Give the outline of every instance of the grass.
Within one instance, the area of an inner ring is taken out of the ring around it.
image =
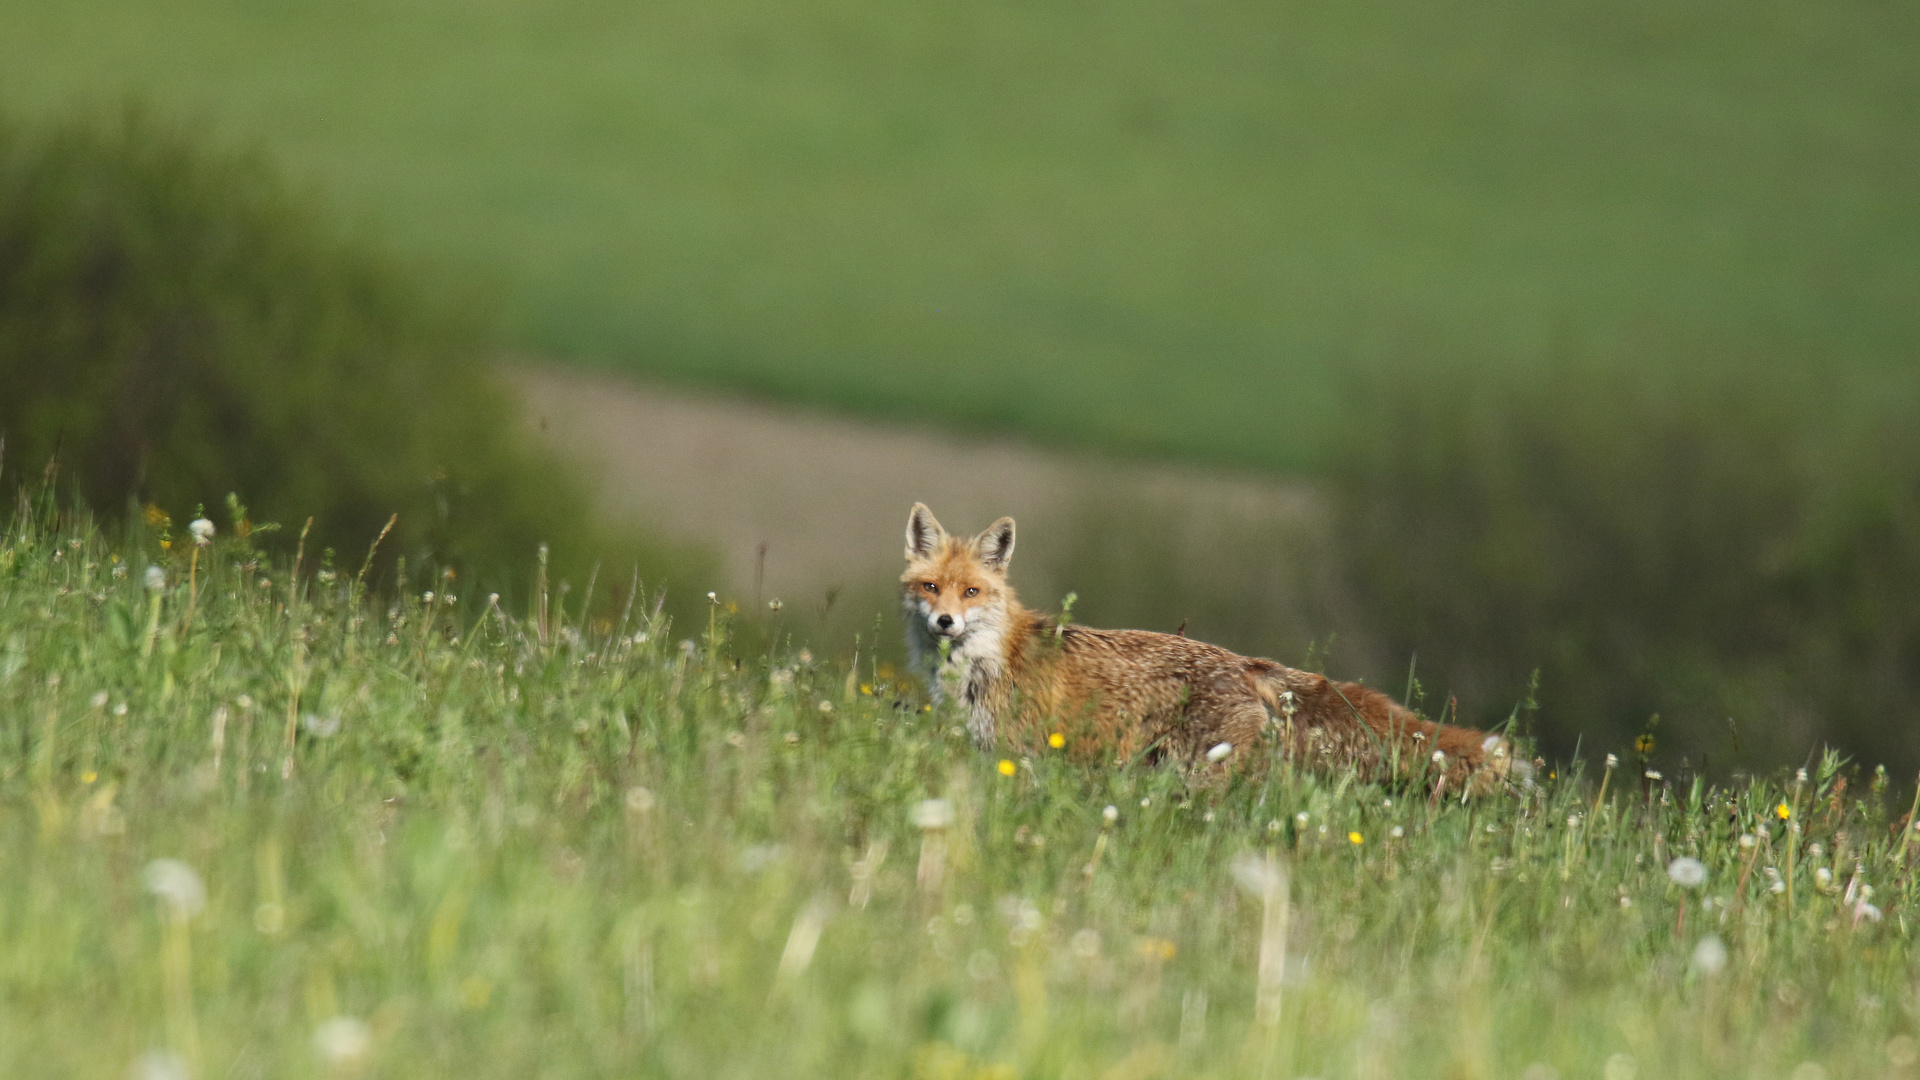
[[[1786,0],[1736,12],[1710,0],[1346,6],[1219,0],[1176,7],[1144,0],[886,4],[833,0],[767,5],[728,0],[247,4],[232,0],[0,2],[0,96],[30,111],[129,92],[265,144],[407,254],[498,281],[519,347],[837,407],[1262,469],[1310,464],[1354,414],[1342,399],[1348,368],[1461,366],[1463,380],[1577,360],[1650,375],[1674,368],[1764,373],[1815,368],[1830,382],[1865,382],[1908,363],[1920,336],[1914,304],[1920,223],[1910,194],[1920,176],[1920,22],[1910,4]]]
[[[0,540],[0,1023],[0,1072],[10,1076],[602,1076],[1040,1077],[1741,1076],[1907,1075],[1914,1067],[1914,855],[1884,784],[1827,758],[1812,773],[1712,786],[1627,765],[1593,779],[1542,772],[1540,785],[1466,804],[1278,764],[1265,776],[1194,788],[1173,770],[1082,767],[1055,755],[996,763],[875,669],[782,650],[736,653],[722,606],[703,627],[672,628],[642,606],[583,617],[548,595],[521,617],[473,596],[368,597],[345,572],[310,576],[227,535],[162,551],[150,536],[102,537],[85,518],[23,507]]]

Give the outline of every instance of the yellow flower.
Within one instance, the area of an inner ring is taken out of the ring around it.
[[[170,522],[170,516],[154,503],[148,503],[143,512],[143,516],[146,524],[150,527],[157,528]]]
[[[1359,831],[1353,831],[1348,834],[1349,842],[1355,845],[1360,845],[1364,843],[1364,837]]]
[[[1017,768],[1014,762],[1008,759],[1003,759],[998,762],[997,769],[1004,776],[1011,777],[1015,775]]]
[[[1792,815],[1792,809],[1785,801],[1776,806],[1775,811],[1777,818],[1783,821],[1788,820]]]
[[[1635,739],[1634,746],[1636,751],[1641,754],[1649,754],[1655,749],[1655,738],[1650,734],[1642,734]]]
[[[861,694],[869,696],[873,695],[873,690],[872,685],[863,683],[859,688]]]
[[[97,780],[98,776],[97,772],[93,770],[87,770],[82,773],[81,778],[84,784],[92,784]]]
[[[1049,735],[1047,741],[1049,746],[1055,749],[1060,749],[1064,747],[1066,739],[1062,733],[1056,732]]]
[[[933,707],[930,703],[923,705],[922,711],[924,713],[930,713],[933,711]]]
[[[1172,959],[1177,953],[1177,945],[1170,940],[1150,937],[1138,939],[1137,945],[1138,951],[1143,958],[1151,960],[1157,959],[1163,961]]]
[[[164,538],[159,541],[160,546],[164,552],[164,550],[170,550],[172,540]]]

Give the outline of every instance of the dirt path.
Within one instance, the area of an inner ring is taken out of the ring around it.
[[[1324,515],[1314,494],[1302,484],[1065,454],[1005,440],[981,440],[645,385],[613,375],[558,368],[518,367],[507,372],[551,445],[593,470],[610,510],[668,537],[717,548],[739,594],[805,599],[843,591],[848,602],[885,598],[899,574],[905,517],[914,500],[926,501],[952,531],[977,530],[1004,513],[1020,521],[1014,580],[1035,603],[1052,604],[1066,588],[1113,594],[1099,609],[1137,624],[1193,618],[1220,624],[1265,621],[1268,632],[1242,625],[1238,636],[1290,640],[1301,617],[1302,569]]]

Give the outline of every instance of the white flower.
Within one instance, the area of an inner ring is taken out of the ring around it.
[[[1432,754],[1431,761],[1437,764],[1443,764],[1446,760],[1446,756],[1444,752],[1436,749]]]
[[[106,691],[99,691],[92,696],[91,703],[94,708],[103,709],[107,706],[110,697]]]
[[[1806,769],[1803,767],[1796,770],[1796,782],[1803,784],[1808,780],[1808,774]]]
[[[190,1080],[191,1072],[186,1062],[176,1054],[168,1051],[150,1051],[137,1060],[129,1073],[130,1080]]]
[[[1644,774],[1645,778],[1649,780],[1658,781],[1663,778],[1661,772],[1651,769],[1647,769]]]
[[[183,862],[173,859],[158,859],[148,864],[143,873],[143,878],[146,888],[167,903],[178,913],[188,917],[198,914],[205,907],[206,895],[204,884],[195,871]]]
[[[1817,883],[1821,886],[1829,886],[1832,882],[1832,875],[1830,870],[1825,867],[1820,867],[1815,870],[1814,876]]]
[[[710,603],[717,605],[719,602],[717,592],[713,591],[709,591],[706,595]]]
[[[924,799],[916,804],[911,813],[911,818],[914,825],[923,830],[944,829],[952,825],[955,816],[953,806],[949,800],[941,798]]]
[[[1708,875],[1707,868],[1698,860],[1691,857],[1683,856],[1672,860],[1667,869],[1668,877],[1675,883],[1684,888],[1695,888],[1705,883]]]
[[[1263,898],[1269,896],[1284,883],[1284,875],[1264,858],[1248,853],[1235,858],[1231,867],[1236,882],[1249,893]]]
[[[197,518],[189,523],[188,529],[197,547],[205,547],[209,545],[215,533],[215,527],[211,521],[205,518]]]
[[[164,588],[166,584],[166,576],[164,571],[156,565],[149,565],[144,572],[144,581],[147,588],[156,591]]]
[[[1879,922],[1882,918],[1882,911],[1876,906],[1863,899],[1855,904],[1853,911],[1855,923],[1863,919],[1873,922]]]
[[[349,1067],[363,1060],[370,1049],[371,1033],[367,1024],[358,1018],[349,1016],[336,1016],[323,1022],[315,1029],[313,1040],[316,1051],[326,1062],[335,1067]]]
[[[1756,843],[1755,837],[1751,834],[1743,834],[1739,837],[1738,844],[1741,849],[1752,849]]]
[[[1605,767],[1609,770],[1616,768],[1618,765],[1618,757],[1614,754],[1610,753],[1605,756]]]
[[[1111,824],[1117,821],[1118,815],[1117,806],[1109,804],[1102,810],[1102,817],[1106,823]]]
[[[1404,830],[1402,826],[1396,825],[1389,830],[1389,837],[1397,839],[1404,837]]]
[[[1709,933],[1700,939],[1692,953],[1691,966],[1697,972],[1710,976],[1718,973],[1725,967],[1728,957],[1726,946],[1716,934]]]
[[[1220,742],[1207,751],[1206,756],[1209,762],[1218,763],[1231,754],[1233,747],[1230,742]]]
[[[313,713],[305,713],[301,719],[301,726],[309,735],[319,738],[326,738],[338,733],[342,722],[338,716],[323,716]]]

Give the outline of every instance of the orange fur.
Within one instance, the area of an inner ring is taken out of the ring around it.
[[[1005,744],[1038,751],[1056,731],[1066,737],[1068,752],[1087,759],[1174,758],[1207,767],[1210,751],[1227,744],[1219,769],[1267,762],[1278,751],[1303,762],[1360,768],[1366,772],[1444,777],[1449,787],[1488,787],[1508,770],[1506,742],[1473,729],[1431,723],[1363,684],[1341,682],[1176,635],[1134,630],[1099,630],[1062,622],[1024,607],[1005,577],[1013,549],[1014,521],[1005,517],[974,538],[948,535],[922,503],[910,514],[902,599],[911,661],[938,699],[963,706],[971,734],[982,747]]]

